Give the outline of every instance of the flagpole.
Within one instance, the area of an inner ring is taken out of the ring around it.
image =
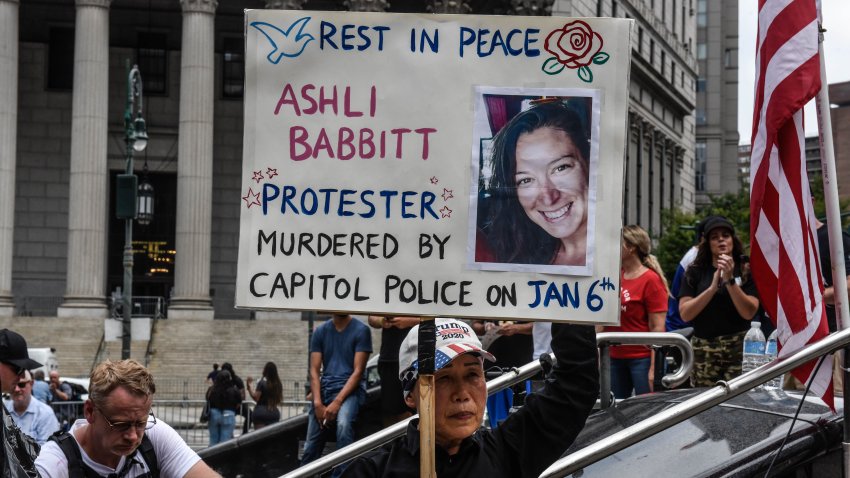
[[[823,43],[823,32],[820,9],[818,9],[819,23],[818,47],[820,68],[821,88],[816,98],[816,105],[821,153],[821,162],[827,220],[826,225],[829,237],[835,311],[839,330],[843,330],[850,326],[850,309],[848,305],[847,283],[844,257],[839,200],[838,195],[830,109]],[[846,421],[846,411],[843,429],[843,469],[845,478],[850,478],[850,425]],[[850,397],[850,375],[847,370],[850,366],[850,354],[846,347],[843,352],[843,397]]]

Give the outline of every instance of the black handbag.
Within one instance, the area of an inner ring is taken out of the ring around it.
[[[209,421],[210,415],[210,406],[209,401],[208,399],[205,403],[200,415],[199,419],[200,423],[206,423]]]

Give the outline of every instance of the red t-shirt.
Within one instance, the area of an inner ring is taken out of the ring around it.
[[[667,312],[668,296],[661,278],[653,270],[649,269],[635,279],[626,279],[621,275],[621,303],[620,326],[606,326],[604,331],[649,332],[649,313]],[[621,346],[611,346],[610,351],[611,358],[626,359],[644,358],[650,356],[650,350],[647,346],[637,345],[625,345]]]

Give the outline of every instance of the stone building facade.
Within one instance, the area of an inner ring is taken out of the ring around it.
[[[696,69],[695,45],[696,25],[693,0],[516,0],[486,1],[272,0],[43,0],[38,2],[0,0],[0,316],[22,315],[108,317],[110,296],[122,283],[123,222],[115,218],[115,176],[126,168],[124,128],[128,77],[127,61],[139,65],[144,85],[144,114],[150,139],[147,150],[134,155],[135,173],[155,187],[155,214],[150,225],[134,225],[134,296],[169,297],[168,317],[239,319],[257,317],[250,311],[234,309],[243,128],[243,8],[627,17],[635,20],[629,109],[624,222],[641,224],[657,237],[662,208],[694,208],[694,121]]]
[[[696,26],[697,30],[696,53],[699,74],[696,85],[697,105],[695,117],[696,129],[695,160],[695,187],[697,205],[710,202],[710,196],[738,192],[742,186],[739,176],[738,153],[739,136],[738,129],[738,0],[696,0]]]

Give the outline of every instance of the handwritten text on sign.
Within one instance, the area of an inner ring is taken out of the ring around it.
[[[629,53],[629,20],[367,14],[324,12],[252,10],[246,12],[246,61],[245,130],[236,306],[260,309],[338,310],[351,312],[582,321],[609,323],[617,321],[622,173]],[[510,104],[558,96],[575,105],[590,143],[587,165],[588,253],[578,264],[502,262],[499,258],[484,264],[473,254],[486,238],[482,206],[498,200],[486,186],[494,136],[509,117],[499,112],[494,96],[507,104],[506,114],[521,112]],[[589,39],[588,52],[563,57],[560,37],[574,30]]]

